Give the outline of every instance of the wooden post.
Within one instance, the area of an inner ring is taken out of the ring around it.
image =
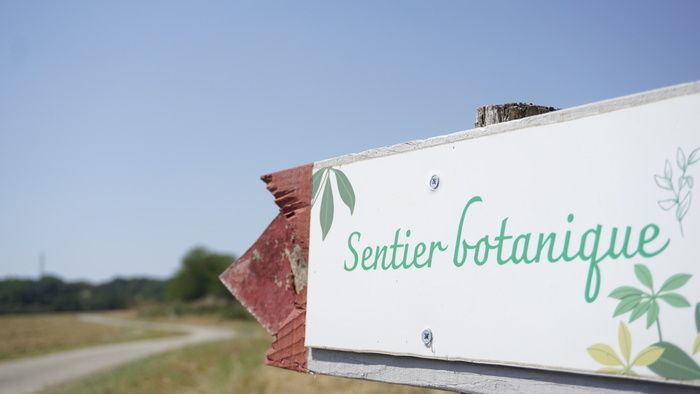
[[[555,111],[558,108],[532,104],[532,103],[508,103],[499,105],[488,105],[477,108],[476,113],[475,127],[482,127],[494,124],[500,123]]]

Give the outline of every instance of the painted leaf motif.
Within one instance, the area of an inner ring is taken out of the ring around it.
[[[354,191],[350,182],[346,175],[340,170],[332,169],[335,174],[339,193],[342,200],[345,204],[350,210],[351,215],[353,214],[355,205],[355,196]]]
[[[672,183],[670,178],[667,178],[659,175],[655,175],[654,178],[657,185],[661,188],[667,190],[672,190],[673,188]]]
[[[700,332],[696,337],[693,344],[693,354],[700,352]]]
[[[686,176],[685,178],[685,182],[688,186],[688,187],[692,189],[694,185],[694,178],[691,176]]]
[[[622,286],[617,288],[610,293],[609,297],[617,299],[623,299],[627,297],[636,295],[641,296],[643,293],[643,291],[629,286]]]
[[[672,168],[670,163],[667,159],[665,162],[664,174],[665,178],[669,179],[670,181],[672,178]]]
[[[334,212],[334,207],[333,196],[330,182],[326,182],[324,189],[321,203],[320,214],[320,220],[322,232],[322,238],[324,241],[326,236],[330,230],[332,224]]]
[[[675,206],[677,202],[676,201],[675,199],[667,199],[665,200],[659,200],[658,203],[659,207],[660,207],[664,210],[669,210]]]
[[[611,366],[622,366],[623,364],[612,348],[608,345],[604,344],[595,344],[588,348],[587,350],[591,357],[599,363],[604,365]]]
[[[682,169],[683,170],[685,170],[687,166],[685,153],[683,151],[680,147],[677,150],[677,152],[676,159],[678,167]]]
[[[651,289],[653,286],[652,276],[650,271],[645,265],[641,264],[636,264],[634,267],[635,274],[639,281],[647,287]]]
[[[632,310],[638,306],[641,300],[641,296],[637,295],[632,295],[622,299],[616,308],[612,317],[616,317]]]
[[[692,276],[693,275],[687,274],[676,274],[667,279],[662,285],[659,291],[660,292],[675,290],[685,285]]]
[[[665,301],[672,306],[677,307],[689,307],[690,305],[687,299],[683,296],[677,293],[667,293],[659,296],[659,298]]]
[[[640,303],[631,313],[629,321],[630,323],[642,316],[649,310],[651,302],[649,301],[645,301],[641,303]]]
[[[664,349],[663,354],[653,363],[647,367],[658,375],[666,378],[679,380],[700,379],[700,368],[696,362],[680,348],[669,342],[660,342],[653,345],[655,347],[660,347]]]
[[[677,208],[676,212],[676,216],[679,221],[683,219],[683,218],[686,214],[690,206],[691,202],[691,192],[687,191],[684,196],[681,200]]]
[[[618,375],[623,373],[623,369],[619,368],[610,367],[607,367],[597,370],[598,373],[613,374]]]
[[[649,346],[641,351],[635,358],[632,365],[637,366],[647,366],[657,361],[663,354],[665,350],[661,347],[655,346]]]
[[[696,148],[696,149],[692,151],[688,158],[688,164],[690,165],[700,161],[700,148]]]
[[[656,301],[651,301],[650,304],[646,317],[646,327],[647,329],[657,321],[659,312],[659,307]]]
[[[315,201],[321,185],[321,182],[326,171],[327,171],[327,167],[322,169],[317,171],[313,174],[312,179],[312,201],[316,202]]]
[[[627,364],[629,363],[630,356],[632,344],[632,341],[630,333],[626,325],[621,321],[620,322],[618,332],[618,336],[619,346],[621,350],[623,357]]]

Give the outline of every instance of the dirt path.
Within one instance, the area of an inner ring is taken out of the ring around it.
[[[194,344],[232,338],[235,334],[232,330],[201,326],[179,324],[157,323],[120,319],[97,315],[80,315],[81,320],[109,325],[181,332],[185,335],[156,339],[142,340],[124,343],[97,346],[33,357],[8,362],[0,363],[0,393],[31,393],[56,384],[88,375],[158,353]]]

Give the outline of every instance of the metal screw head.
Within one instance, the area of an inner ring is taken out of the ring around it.
[[[439,175],[435,174],[433,175],[432,175],[429,181],[429,186],[431,190],[435,190],[439,187],[440,181]]]
[[[423,330],[421,334],[421,338],[423,343],[426,347],[430,347],[432,343],[433,339],[433,335],[432,331],[428,328]]]

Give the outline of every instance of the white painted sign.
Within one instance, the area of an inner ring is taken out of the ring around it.
[[[693,202],[700,173],[700,93],[692,93],[607,112],[499,133],[486,130],[460,133],[423,143],[418,149],[351,159],[334,166],[316,165],[313,182],[314,194],[311,218],[306,346],[317,348],[411,356],[684,381],[699,380],[700,317],[696,305],[700,300],[700,203]],[[426,346],[421,335],[429,329],[433,340]]]

